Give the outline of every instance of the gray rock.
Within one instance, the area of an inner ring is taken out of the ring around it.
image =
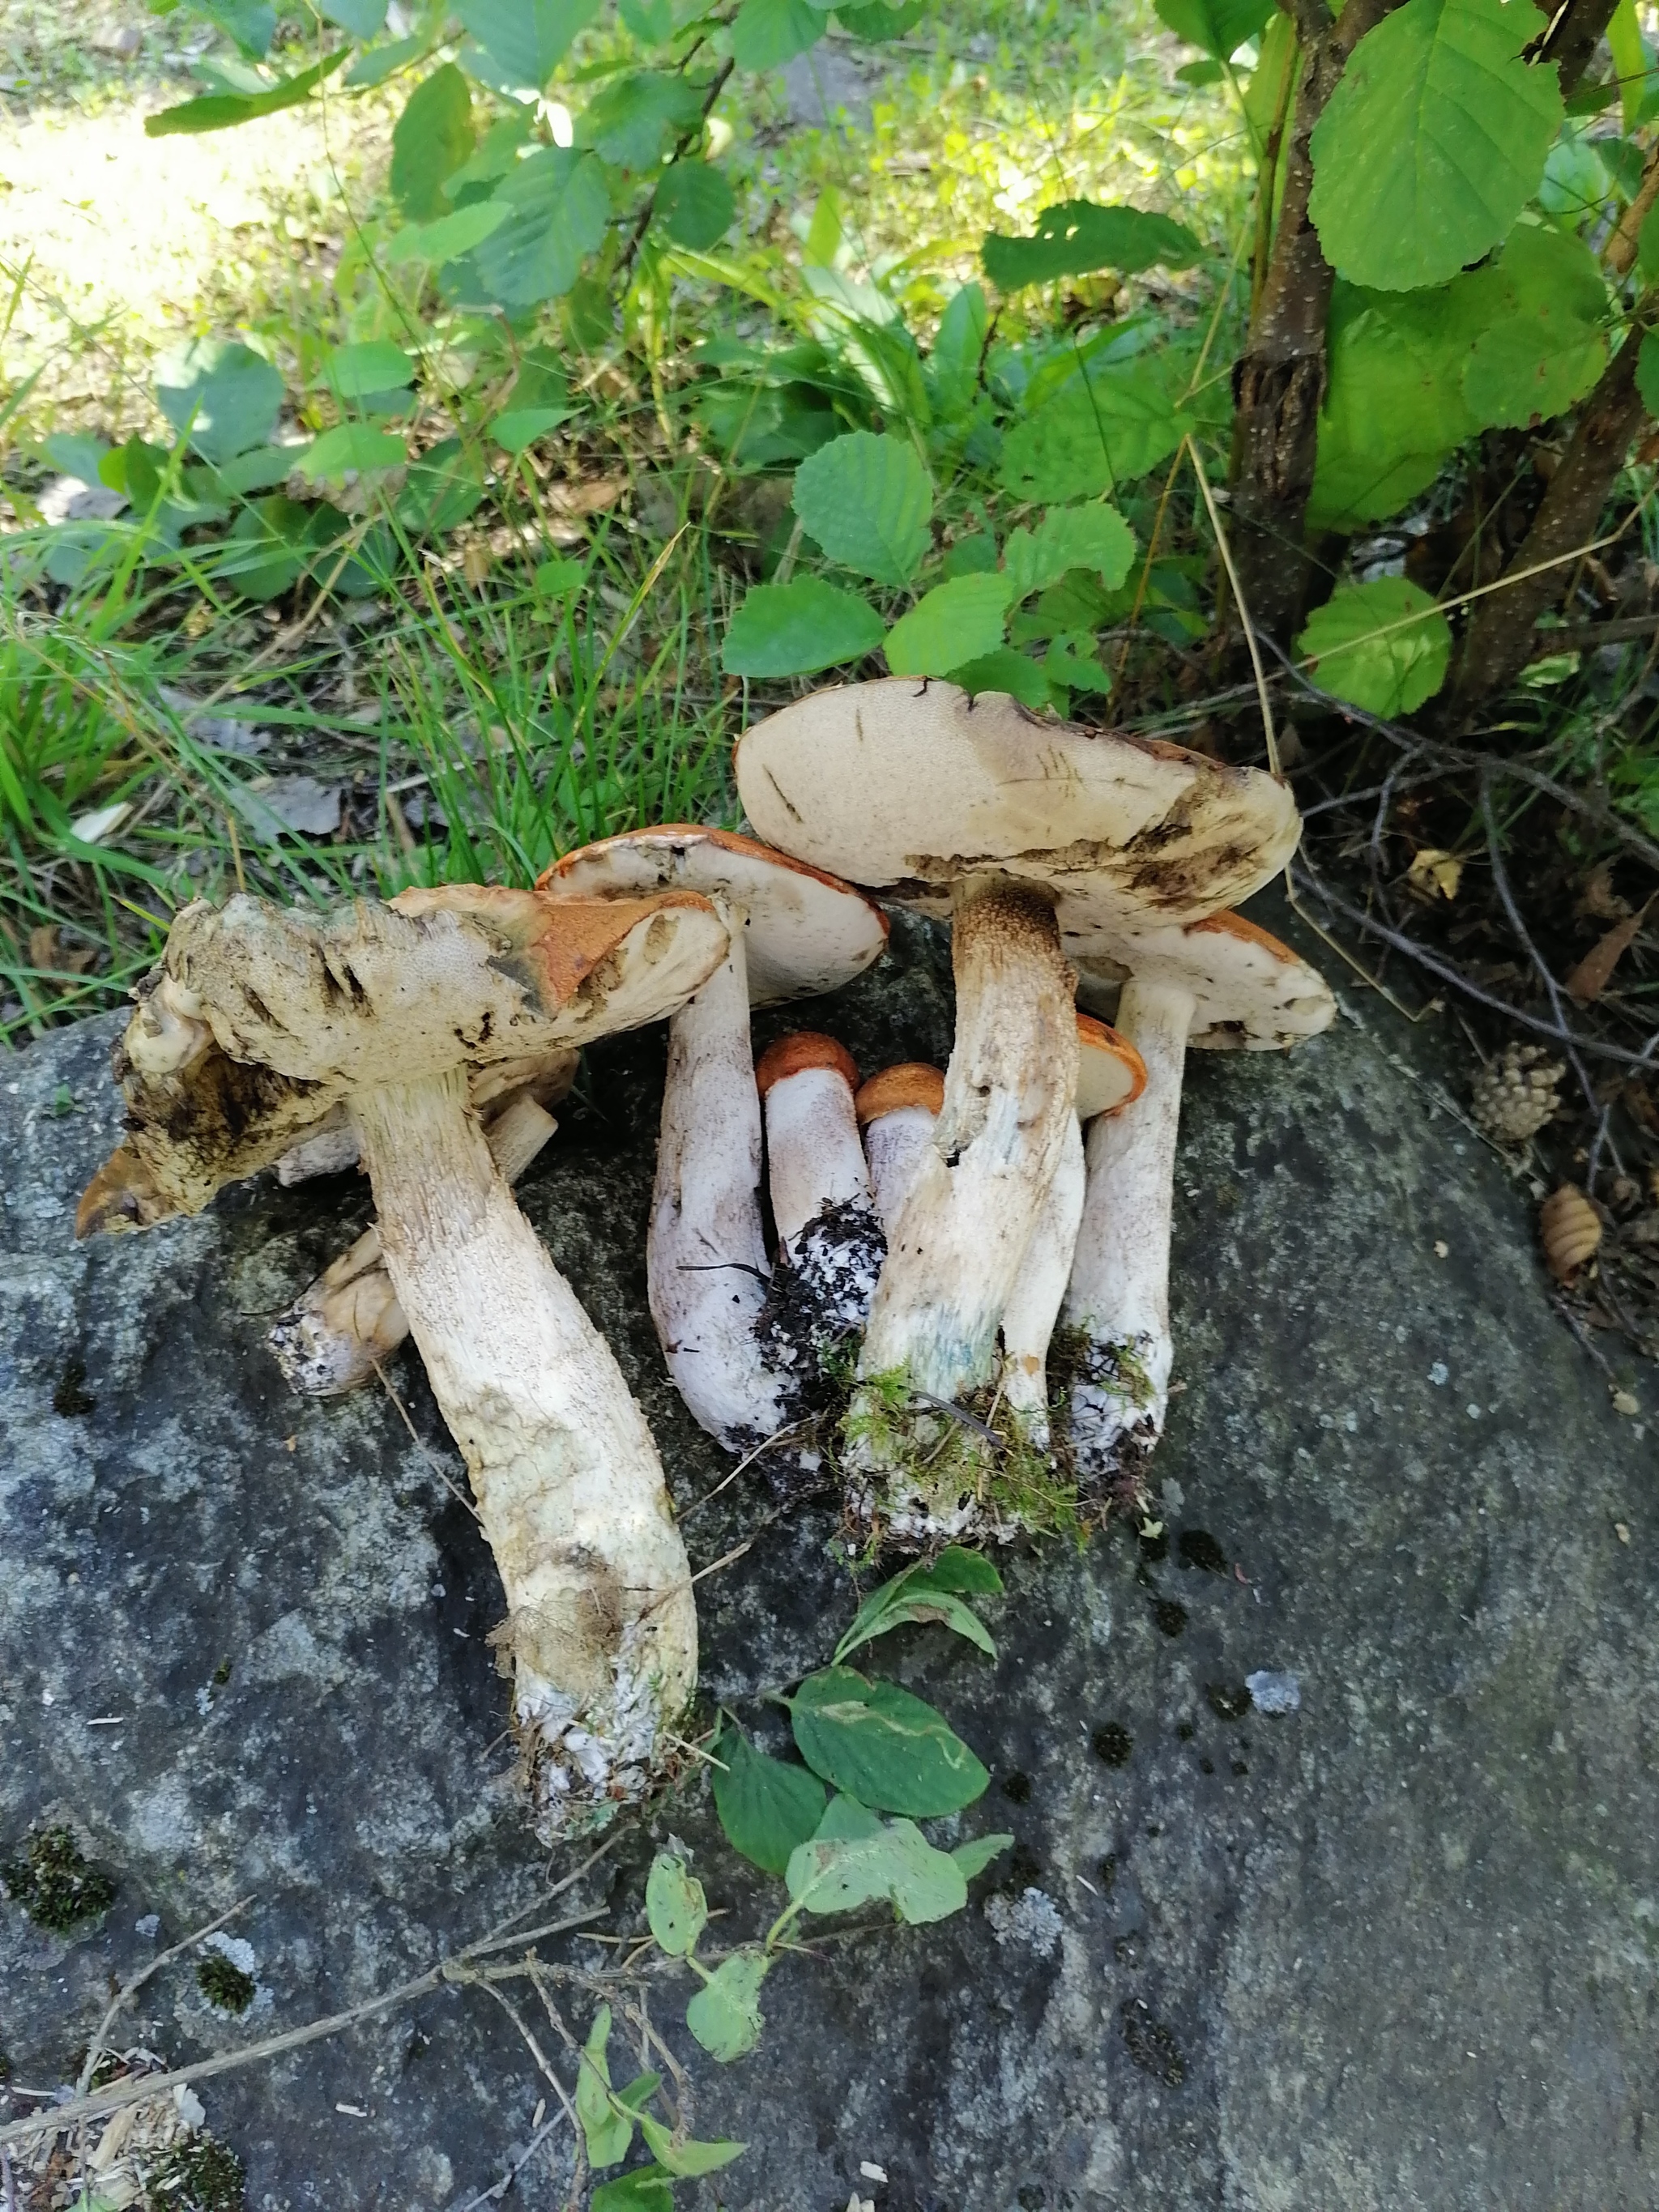
[[[731,2212],[836,2212],[854,2189],[885,2211],[1405,2212],[1659,2203],[1659,1515],[1651,1428],[1613,1413],[1605,1385],[1552,1312],[1525,1206],[1493,1158],[1436,1106],[1432,1049],[1370,1000],[1291,1059],[1194,1055],[1177,1194],[1177,1396],[1161,1460],[1171,1504],[1165,1557],[1127,1530],[1009,1559],[994,1664],[939,1629],[903,1631],[866,1657],[942,1707],[995,1778],[954,1833],[1017,1832],[955,1920],[826,1942],[772,1974],[760,2053],[723,2070],[688,2045],[672,1984],[652,2014],[692,2069],[698,2130],[750,2142],[717,2192]],[[66,1942],[0,1905],[3,2039],[18,2082],[63,2081],[118,1978],[247,1893],[229,1935],[251,1945],[270,2007],[239,2022],[205,2002],[189,1965],[163,1969],[136,2003],[132,2037],[179,2063],[286,2028],[387,1987],[537,1897],[544,1871],[505,1780],[505,1692],[483,1641],[500,1606],[490,1564],[443,1478],[459,1467],[410,1352],[393,1378],[419,1441],[380,1395],[312,1406],[289,1397],[261,1345],[265,1324],[368,1212],[359,1180],[231,1191],[202,1219],[86,1249],[71,1243],[74,1196],[117,1133],[106,1019],[50,1038],[1,1069],[0,1861],[34,1820],[69,1820],[118,1888],[103,1922]],[[465,2205],[535,2142],[538,2082],[509,2023],[478,1994],[445,1990],[336,2039],[202,2086],[210,2123],[246,2160],[252,2208]],[[668,1392],[645,1312],[641,1248],[662,1043],[656,1036],[600,1051],[523,1198],[642,1393],[684,1506],[726,1472]],[[755,1547],[702,1585],[707,1693],[775,1743],[781,1717],[758,1699],[825,1656],[853,1601],[824,1504],[783,1518],[745,1481],[687,1522],[695,1564]],[[872,1066],[945,1051],[949,1002],[926,933],[902,926],[891,971],[811,1012]],[[695,1778],[656,1819],[688,1842],[727,1935],[764,1926],[779,1892],[726,1851]],[[635,1835],[573,1893],[635,1925],[650,1837]],[[556,2128],[526,2159],[508,2202],[551,2208],[568,2182],[568,2136]],[[998,1939],[1032,1889],[1054,1904],[1056,1949]],[[1298,1675],[1300,1710],[1264,1718],[1243,1685],[1263,1670]]]

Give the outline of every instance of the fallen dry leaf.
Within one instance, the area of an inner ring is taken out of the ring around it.
[[[1568,975],[1564,987],[1578,1005],[1589,1005],[1598,999],[1606,988],[1622,955],[1642,927],[1652,902],[1651,897],[1642,908],[1610,928]]]
[[[605,510],[617,503],[629,489],[627,477],[600,477],[583,483],[564,483],[550,486],[546,500],[550,509],[556,516],[579,518]]]
[[[1613,886],[1613,861],[1605,860],[1595,867],[1586,879],[1576,911],[1583,917],[1606,921],[1622,921],[1631,911],[1628,901],[1617,894]]]
[[[1412,889],[1431,899],[1437,894],[1449,901],[1457,897],[1465,862],[1447,850],[1424,848],[1414,855],[1407,871],[1407,880]]]
[[[1623,1415],[1634,1416],[1640,1413],[1639,1402],[1632,1393],[1620,1389],[1613,1393],[1613,1403],[1614,1410]]]
[[[1561,1282],[1569,1282],[1599,1248],[1602,1233],[1601,1219],[1583,1191],[1572,1184],[1564,1183],[1544,1201],[1539,1217],[1546,1259],[1552,1273]]]

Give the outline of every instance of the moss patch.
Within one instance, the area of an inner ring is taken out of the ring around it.
[[[70,1829],[58,1826],[31,1838],[24,1857],[0,1866],[0,1885],[36,1924],[53,1933],[64,1934],[106,1911],[114,1900],[117,1887],[112,1878],[87,1862]]]
[[[204,1996],[219,2010],[239,2015],[246,2012],[257,1994],[254,1978],[219,1952],[214,1950],[203,1958],[197,1968],[197,1982]]]
[[[228,2148],[209,2137],[202,2137],[171,2153],[154,2169],[148,2180],[148,2201],[167,2209],[167,2212],[241,2212],[245,2203],[246,2173],[240,2160]]]

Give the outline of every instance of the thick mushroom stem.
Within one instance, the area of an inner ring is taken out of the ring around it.
[[[1181,986],[1132,976],[1123,985],[1115,1026],[1140,1052],[1147,1072],[1145,1091],[1124,1112],[1097,1116],[1088,1131],[1085,1206],[1064,1311],[1089,1340],[1071,1397],[1071,1429],[1081,1486],[1095,1489],[1126,1474],[1133,1480],[1163,1431],[1173,1354],[1169,1312],[1169,1272],[1173,1178],[1186,1048],[1196,1000]]]
[[[957,1030],[933,1142],[899,1217],[870,1312],[859,1370],[864,1378],[900,1371],[914,1391],[951,1401],[994,1379],[998,1330],[1045,1194],[1058,1166],[1073,1113],[1079,1059],[1071,970],[1061,954],[1051,902],[1043,892],[986,876],[960,879],[953,890],[952,960],[957,994]]]
[[[763,1124],[751,1058],[749,992],[743,928],[732,927],[729,955],[697,994],[672,1018],[647,1254],[649,1305],[672,1376],[693,1418],[731,1451],[744,1452],[779,1429],[785,1419],[777,1375],[765,1363],[756,1333],[769,1275],[760,1204]]]
[[[267,1333],[267,1343],[290,1388],[301,1395],[325,1397],[343,1395],[366,1383],[406,1340],[410,1327],[391,1284],[377,1224],[373,1224],[301,1294]],[[488,1125],[486,1141],[497,1169],[508,1183],[517,1183],[556,1131],[557,1123],[536,1100],[521,1092]],[[353,1163],[358,1155],[356,1124],[348,1127]]]
[[[1050,1441],[1047,1355],[1054,1325],[1064,1301],[1085,1205],[1085,1162],[1081,1127],[1074,1113],[1068,1124],[1058,1168],[1043,1201],[1002,1320],[1004,1401],[1035,1449],[1046,1452]]]
[[[541,1832],[550,1839],[602,1823],[619,1805],[643,1796],[664,1733],[678,1717],[696,1686],[697,1630],[689,1568],[652,1437],[611,1354],[514,1202],[468,1108],[466,1073],[459,1068],[413,1082],[363,1090],[353,1100],[392,1285],[423,1358],[436,1400],[466,1460],[482,1524],[501,1577],[509,1610],[499,1638],[513,1674],[515,1730]]]

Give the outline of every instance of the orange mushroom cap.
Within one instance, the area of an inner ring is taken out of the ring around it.
[[[936,1116],[942,1108],[945,1079],[941,1071],[928,1063],[910,1062],[896,1064],[872,1075],[858,1090],[854,1104],[860,1128],[890,1113],[908,1107],[922,1106]]]
[[[832,1069],[842,1076],[852,1091],[859,1085],[858,1066],[850,1054],[840,1042],[817,1031],[793,1032],[775,1042],[763,1056],[756,1069],[757,1089],[763,1099],[778,1081],[812,1068]]]

